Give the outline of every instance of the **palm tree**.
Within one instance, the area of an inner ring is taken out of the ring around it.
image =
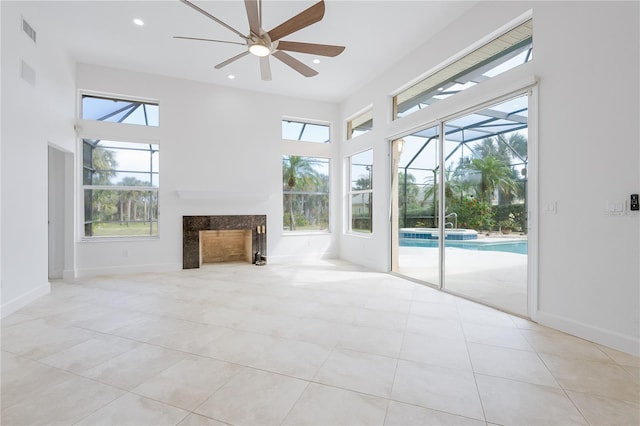
[[[505,135],[498,135],[497,138],[499,145],[504,146],[509,150],[509,157],[515,159],[527,162],[526,161],[527,157],[527,138],[523,135],[519,133],[511,133],[508,138],[505,138]]]
[[[86,185],[110,185],[112,178],[116,176],[116,171],[118,164],[113,151],[97,146],[100,141],[84,140],[83,147],[83,183]],[[91,236],[94,232],[94,228],[99,223],[107,221],[109,217],[117,211],[117,200],[114,200],[112,191],[106,190],[89,189],[85,191],[84,205],[85,203],[85,230],[86,236]]]
[[[287,191],[289,216],[289,230],[295,230],[294,201],[294,194],[292,193],[294,189],[302,190],[307,189],[307,190],[318,187],[322,185],[322,178],[320,173],[315,169],[313,164],[309,157],[293,156],[285,156],[283,159],[283,184]]]
[[[489,202],[493,193],[498,189],[515,194],[518,190],[518,186],[512,175],[512,169],[508,166],[504,160],[491,156],[481,158],[476,158],[471,160],[467,167],[468,170],[474,171],[480,174],[479,192],[481,201]]]
[[[444,187],[445,197],[445,205],[451,205],[453,199],[461,196],[465,187],[465,181],[461,178],[465,174],[461,173],[465,170],[458,168],[454,169],[450,165],[445,171],[445,183]],[[432,203],[434,207],[434,212],[437,204],[438,184],[434,184],[433,178],[426,178],[425,183],[428,187],[424,194],[424,201],[425,203],[432,199]]]

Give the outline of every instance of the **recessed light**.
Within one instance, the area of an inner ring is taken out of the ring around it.
[[[313,59],[313,63],[315,64],[319,64],[321,62],[320,59],[316,58],[317,59]]]
[[[231,74],[230,73],[227,77],[232,80],[235,79],[235,75]]]
[[[137,18],[136,17],[133,21],[133,23],[139,26],[143,26],[144,24],[144,23],[141,19]]]

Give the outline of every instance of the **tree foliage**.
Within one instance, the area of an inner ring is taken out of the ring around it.
[[[284,199],[287,206],[287,211],[283,220],[285,225],[293,232],[297,226],[309,225],[312,221],[316,225],[321,221],[328,223],[328,203],[329,177],[319,172],[313,158],[290,155],[283,157],[282,168]],[[309,194],[296,194],[296,192],[305,193],[317,193],[317,195]]]
[[[471,155],[460,156],[456,163],[450,163],[444,173],[445,214],[457,213],[459,226],[485,230],[492,229],[501,218],[496,216],[496,211],[493,206],[518,204],[525,196],[526,174],[521,172],[517,165],[527,166],[527,138],[521,133],[514,132],[508,135],[498,135],[484,139],[470,146]],[[429,176],[425,179],[420,203],[423,207],[425,217],[438,217],[438,203],[439,183],[436,176],[437,168],[433,177]],[[414,195],[417,187],[408,175],[405,183],[403,173],[399,174],[399,201],[401,211],[407,212],[411,206],[415,206]],[[522,229],[526,229],[526,218],[516,214],[515,216]]]

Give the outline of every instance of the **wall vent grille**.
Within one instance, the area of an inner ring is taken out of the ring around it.
[[[36,32],[30,24],[23,18],[22,21],[22,30],[32,39],[35,44],[36,41]]]

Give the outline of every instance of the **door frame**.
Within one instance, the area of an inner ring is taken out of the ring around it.
[[[391,184],[392,193],[390,197],[390,240],[389,254],[391,269],[391,273],[406,279],[498,309],[502,308],[456,293],[452,293],[443,286],[445,269],[444,248],[444,221],[440,220],[438,224],[439,238],[439,281],[436,286],[401,274],[393,270],[396,265],[399,247],[399,240],[394,234],[398,227],[394,225],[398,217],[398,196],[393,193],[397,191],[397,166],[394,170],[398,153],[395,141],[423,129],[438,126],[439,130],[438,151],[438,160],[440,164],[444,164],[444,124],[448,121],[471,113],[477,110],[526,94],[528,98],[527,179],[527,237],[528,242],[527,263],[527,281],[526,285],[527,293],[527,317],[533,321],[537,321],[538,301],[538,146],[538,89],[537,80],[526,84],[515,90],[448,115],[444,115],[436,120],[412,128],[387,139],[390,154]],[[444,217],[444,185],[440,185],[438,197],[440,217]],[[439,167],[438,178],[440,182],[444,181],[444,167]]]
[[[49,280],[73,277],[74,253],[73,247],[74,213],[74,154],[50,142],[47,146],[48,166],[47,177],[48,233],[48,276]]]

